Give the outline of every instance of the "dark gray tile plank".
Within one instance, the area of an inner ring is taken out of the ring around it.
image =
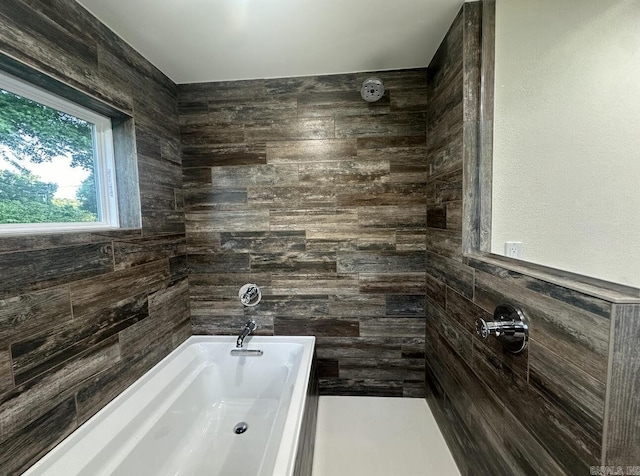
[[[244,142],[257,142],[281,140],[285,141],[289,140],[334,139],[334,118],[323,117],[321,118],[308,118],[260,121],[256,121],[244,125]]]
[[[613,337],[611,341],[612,348],[609,397],[606,419],[607,430],[604,436],[605,451],[603,464],[610,465],[636,465],[640,459],[640,395],[637,387],[640,376],[640,352],[638,344],[640,340],[640,305],[615,305],[613,311]]]
[[[4,280],[0,285],[0,296],[7,297],[58,285],[106,273],[113,270],[112,248],[110,243],[98,243],[32,251],[0,254],[0,269],[11,270],[11,280]]]
[[[64,285],[37,292],[25,294],[0,301],[0,341],[8,344],[20,338],[32,335],[44,329],[51,328],[71,319],[71,304],[68,286]]]
[[[360,273],[409,272],[419,272],[425,270],[425,254],[421,252],[391,252],[387,251],[373,252],[349,252],[340,252],[337,256],[338,273],[352,273],[356,272]]]
[[[0,466],[5,475],[21,474],[52,448],[74,431],[77,427],[76,410],[74,397],[70,397],[63,401],[41,416],[23,428],[9,439],[0,442]]]
[[[366,116],[338,116],[335,120],[335,130],[336,138],[353,138],[383,136],[418,136],[425,135],[426,127],[426,121],[425,114],[421,113],[415,113],[413,114],[394,114]]]
[[[359,323],[357,319],[343,319],[323,317],[309,318],[283,317],[277,316],[274,321],[274,332],[278,335],[313,335],[319,337],[359,337]]]
[[[70,288],[74,316],[75,320],[97,312],[103,307],[157,288],[168,281],[170,276],[169,271],[168,260],[157,261],[115,272],[102,276],[73,283]]]
[[[268,164],[305,163],[337,161],[341,161],[346,158],[351,157],[355,157],[358,153],[355,139],[326,139],[324,140],[311,140],[281,141],[267,142],[266,147],[266,159]]]
[[[392,294],[405,294],[424,295],[425,291],[425,273],[382,273],[359,273],[358,279],[359,281],[359,293]]]
[[[411,337],[423,334],[425,327],[425,318],[392,318],[388,317],[378,318],[366,318],[360,318],[360,337]]]

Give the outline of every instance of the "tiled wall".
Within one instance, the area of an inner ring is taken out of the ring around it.
[[[184,85],[179,85],[179,98],[192,321],[195,333],[236,334],[248,318],[255,318],[263,334],[316,335],[321,394],[424,396],[424,381],[426,148],[426,73],[425,69],[378,73],[388,91],[379,102],[368,104],[360,96],[359,87],[368,74],[360,74]],[[263,290],[263,301],[254,309],[243,309],[237,295],[240,285],[255,281]]]
[[[638,378],[637,323],[637,305],[612,304],[617,298],[598,299],[592,294],[549,283],[497,264],[462,257],[463,233],[473,233],[477,224],[464,218],[473,217],[475,171],[478,149],[481,3],[465,3],[428,69],[427,147],[429,170],[427,201],[427,300],[426,351],[428,399],[464,475],[569,475],[590,474],[590,465],[609,464],[638,464],[638,430],[639,398],[631,390]],[[519,305],[530,319],[531,338],[528,350],[518,356],[504,353],[495,339],[483,341],[473,332],[476,317],[492,320],[493,309],[502,301]],[[608,374],[610,342],[613,347],[612,373]],[[460,219],[461,199],[463,203],[462,226]]]
[[[184,217],[181,201],[181,177],[176,92],[176,86],[72,0],[37,1],[3,0],[0,4],[0,53],[41,71],[134,117],[142,212],[142,228],[103,234],[79,233],[0,238],[0,457],[0,474],[17,474],[87,419],[190,334],[185,250]],[[135,151],[129,152],[130,160],[136,160]]]

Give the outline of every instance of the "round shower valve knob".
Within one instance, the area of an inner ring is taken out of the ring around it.
[[[256,306],[260,301],[262,296],[259,287],[255,284],[251,283],[247,283],[241,287],[238,294],[242,304],[245,306],[250,307]]]

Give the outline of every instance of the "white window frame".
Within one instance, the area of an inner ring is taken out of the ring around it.
[[[120,227],[118,211],[112,126],[111,119],[31,84],[0,71],[0,88],[57,110],[66,113],[93,124],[93,141],[94,171],[98,208],[98,221],[94,222],[41,223],[23,224],[0,224],[0,235],[48,233],[116,229]]]

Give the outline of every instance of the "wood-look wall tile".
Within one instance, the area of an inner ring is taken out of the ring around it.
[[[320,395],[362,396],[395,397],[403,397],[403,380],[386,380],[382,381],[373,379],[356,379],[334,378],[322,378],[320,381]]]
[[[612,320],[613,318],[611,368],[608,392],[609,397],[606,418],[607,431],[604,435],[604,465],[635,465],[640,459],[640,396],[638,390],[638,375],[640,375],[640,351],[638,347],[640,340],[640,305],[623,305],[617,304],[613,307]]]
[[[336,138],[353,138],[377,136],[420,136],[425,134],[426,128],[426,121],[425,114],[421,113],[407,114],[394,114],[396,113],[378,116],[338,116],[335,120],[335,132]]]
[[[356,181],[352,186],[346,187],[342,187],[338,190],[337,201],[339,206],[379,207],[386,206],[399,206],[406,207],[417,206],[424,203],[426,198],[426,185],[419,183],[411,183],[407,184],[403,183],[359,184]],[[424,228],[424,215],[422,215],[422,225]]]
[[[18,387],[6,394],[0,396],[0,441],[8,439],[20,431],[24,427],[73,394],[74,388],[81,383],[92,376],[116,364],[120,357],[119,349],[116,338],[111,338],[86,352],[76,356],[57,369]]]
[[[151,344],[167,339],[171,341],[173,328],[178,324],[189,318],[188,280],[184,279],[149,294],[149,317],[132,325],[119,333],[119,339],[122,356],[126,357],[137,354]]]
[[[374,103],[370,103],[363,101],[359,91],[355,89],[350,91],[335,91],[304,93],[298,94],[298,117],[324,117],[340,115],[341,116],[387,114],[390,112],[390,94],[386,93],[384,96]]]
[[[184,195],[186,208],[188,212],[193,211],[209,211],[218,209],[223,210],[238,206],[245,209],[247,208],[247,188],[234,188],[214,189],[210,184],[202,187],[197,187],[186,189]]]
[[[403,339],[395,337],[353,338],[351,337],[318,337],[316,341],[316,352],[319,359],[334,359],[338,360],[346,358],[355,359],[369,359],[374,358],[399,360],[402,356]]]
[[[340,161],[346,158],[355,157],[358,152],[355,139],[327,139],[323,140],[305,140],[268,142],[266,145],[266,155],[267,163],[272,164],[301,163],[317,162]]]
[[[184,212],[169,210],[143,210],[142,222],[142,226],[146,235],[159,234],[174,234],[185,233],[185,226],[184,222],[185,218]]]
[[[259,98],[267,95],[266,82],[263,80],[249,80],[247,81],[227,81],[203,83],[179,84],[178,87],[179,98],[182,100],[197,101],[208,101],[212,98],[229,99],[245,98],[246,99]]]
[[[425,300],[426,308],[426,315],[428,324],[435,327],[438,331],[441,337],[446,340],[449,345],[467,364],[471,365],[472,357],[472,334],[463,328],[459,326],[455,320],[449,318],[445,310],[435,305],[429,300]]]
[[[428,251],[426,254],[427,268],[427,274],[447,285],[467,298],[473,298],[474,294],[474,270],[458,262]]]
[[[32,251],[0,254],[0,269],[11,269],[11,279],[1,281],[0,286],[0,297],[8,297],[62,284],[81,279],[106,273],[113,270],[113,263],[112,248],[110,243],[98,243]]]
[[[140,187],[151,191],[157,187],[169,187],[181,184],[182,177],[182,171],[179,163],[175,163],[160,157],[160,155],[152,157],[143,155],[138,152],[138,171],[140,179]]]
[[[385,182],[388,178],[390,170],[389,160],[365,161],[353,161],[343,160],[339,162],[325,162],[303,163],[298,165],[300,183],[307,185],[348,184],[352,186],[359,183],[374,183]]]
[[[192,254],[210,254],[220,252],[220,232],[200,231],[190,230],[191,226],[188,224],[187,235],[187,250],[188,256]]]
[[[211,122],[218,123],[243,123],[255,121],[272,121],[282,119],[288,119],[296,116],[297,111],[296,106],[297,103],[295,95],[268,95],[270,96],[256,97],[249,101],[245,98],[231,98],[209,99],[208,104],[209,118]]]
[[[334,316],[347,317],[356,317],[361,316],[365,317],[378,316],[386,316],[386,301],[384,296],[371,294],[366,295],[360,294],[338,294],[329,296],[329,304],[330,314]]]
[[[401,350],[402,350],[402,358],[416,359],[425,358],[425,338],[421,336],[422,337],[403,338]]]
[[[256,230],[264,230],[269,228],[270,218],[268,210],[234,210],[230,211],[222,210],[206,210],[208,211],[187,212],[185,216],[186,220],[186,227],[189,233],[218,233],[223,231],[232,232],[240,232]]]
[[[267,163],[265,147],[265,144],[261,143],[243,144],[208,144],[188,146],[182,146],[182,164],[183,168],[247,165],[261,165]]]
[[[318,358],[317,362],[318,370],[318,378],[335,378],[339,377],[339,365],[337,360],[333,360],[321,358]]]
[[[202,188],[207,186],[211,186],[212,182],[212,169],[209,167],[201,167],[199,168],[187,168],[183,169],[183,187],[187,190],[192,187],[197,187]]]
[[[425,364],[424,359],[386,359],[380,358],[364,359],[358,359],[344,358],[339,360],[339,378],[352,379],[398,380],[396,379],[419,381],[424,381],[425,369]]]
[[[447,207],[442,205],[438,206],[428,206],[426,218],[427,222],[427,227],[432,228],[447,229]]]
[[[178,205],[178,196],[182,196],[181,191],[173,187],[159,186],[155,187],[146,187],[140,191],[140,203],[141,209],[145,211],[150,210],[160,211],[169,210],[181,210],[184,208]],[[132,238],[139,238],[142,236],[139,235]],[[124,237],[126,239],[130,238]]]
[[[603,418],[605,406],[605,383],[599,381],[580,370],[571,363],[553,353],[536,342],[532,341],[529,347],[529,384],[533,386],[549,400],[562,408],[590,434],[594,441],[600,440],[603,429]]]
[[[322,117],[324,118],[312,118],[286,119],[275,121],[256,121],[244,125],[244,140],[247,142],[259,142],[281,140],[285,141],[298,140],[327,139],[334,138],[334,118]]]
[[[168,281],[170,276],[169,271],[168,260],[161,260],[111,273],[102,276],[72,283],[70,287],[71,300],[73,308],[74,318],[77,319],[97,312],[105,306],[158,288]]]
[[[587,294],[558,284],[547,282],[532,276],[528,276],[513,270],[505,269],[493,264],[471,259],[468,263],[476,269],[477,269],[495,277],[505,279],[509,284],[516,285],[549,297],[603,317],[609,318],[612,308],[611,302]]]
[[[355,319],[344,319],[325,317],[313,317],[309,318],[291,317],[285,317],[277,316],[274,320],[274,332],[278,335],[311,335],[319,337],[359,337],[359,322]]]
[[[360,137],[356,139],[358,151],[358,155],[366,152],[363,151],[374,149],[397,148],[410,148],[414,147],[422,149],[426,146],[426,137],[421,135],[408,135],[404,136],[384,136]]]
[[[245,133],[245,129],[244,125],[238,124],[232,124],[219,123],[215,124],[191,124],[180,127],[180,136],[183,146],[189,147],[193,146],[215,144],[227,144],[240,143],[244,142]]]
[[[10,353],[8,349],[2,349],[0,352],[0,396],[6,392],[11,389],[14,385],[12,370],[12,365],[11,360]]]
[[[84,316],[21,340],[11,345],[11,352],[15,382],[19,385],[45,372],[50,372],[74,356],[86,351],[105,340],[117,334],[135,323],[145,319],[148,315],[147,293],[138,296],[102,306],[89,316]]]
[[[336,192],[334,187],[326,186],[279,186],[275,187],[261,186],[256,187],[248,187],[247,192],[247,198],[248,204],[252,207],[275,209],[286,209],[299,208],[308,209],[312,207],[329,208],[336,207]]]
[[[328,295],[345,294],[358,294],[358,274],[351,274],[337,275],[333,273],[323,274],[294,274],[290,273],[282,274],[273,274],[271,287],[273,294],[280,295],[297,295],[301,294],[305,295],[318,294]]]
[[[588,467],[595,464],[599,460],[600,450],[599,444],[593,441],[584,429],[565,413],[563,409],[545,398],[534,388],[518,377],[507,367],[495,359],[491,353],[474,352],[474,370],[491,389],[498,395],[506,393],[510,398],[502,399],[510,412],[519,416],[521,422],[527,429],[568,474],[575,474],[576,469],[581,472],[588,471]],[[476,347],[479,351],[482,347]]]
[[[425,388],[425,381],[418,381],[404,380],[403,383],[403,398],[419,398],[424,399],[426,391]]]
[[[446,304],[440,307],[446,309],[448,315],[458,323],[462,327],[466,329],[471,333],[476,331],[475,322],[476,318],[481,318],[488,322],[493,320],[493,312],[488,312],[450,288],[438,290],[446,295]]]
[[[396,90],[392,91],[390,99],[391,112],[427,112],[428,94],[426,86],[426,73],[425,76],[425,87],[408,90]]]
[[[427,205],[432,206],[436,206],[449,203],[449,202],[462,200],[462,177],[461,170],[454,170],[453,172],[442,175],[436,178],[431,178],[427,183]]]
[[[418,295],[393,294],[386,296],[386,315],[390,316],[417,317],[425,317],[425,298],[424,294]]]
[[[20,296],[6,299],[0,301],[0,341],[8,345],[18,339],[26,337],[45,329],[49,329],[61,323],[71,320],[71,303],[67,286],[60,286],[37,292],[25,294]]]
[[[421,335],[424,331],[425,325],[425,318],[393,318],[389,317],[377,318],[363,318],[360,318],[360,337],[412,337],[417,335]]]
[[[177,235],[167,235],[155,237],[113,242],[114,258],[115,269],[119,270],[154,261],[173,257],[185,254],[186,250],[186,239],[184,234]]]
[[[519,422],[510,412],[505,411],[504,423],[504,441],[509,443],[506,447],[512,457],[519,465],[523,470],[524,474],[556,475],[563,476],[570,473],[565,473],[555,461],[538,442]]]
[[[271,315],[279,317],[294,317],[305,318],[310,317],[325,316],[329,314],[329,304],[327,295],[295,295],[291,296],[287,295],[263,295],[259,306],[254,307],[245,310],[245,314],[259,316]]]
[[[426,207],[410,205],[408,206],[376,206],[358,207],[358,225],[364,228],[399,228],[410,229],[415,232],[426,230],[425,221]]]
[[[268,253],[278,253],[292,251],[305,251],[305,231],[273,231],[271,232],[220,232],[220,247],[222,251],[233,251],[239,253],[249,253],[253,252]]]
[[[290,209],[282,210],[278,209],[270,211],[270,226],[271,230],[305,230],[310,231],[329,230],[352,229],[354,224],[358,219],[358,210],[354,208],[318,208],[308,209]]]
[[[77,427],[75,399],[70,397],[56,405],[50,410],[24,427],[10,438],[0,442],[0,466],[5,475],[21,474],[52,448],[74,431]]]
[[[206,299],[198,298],[195,299],[191,298],[190,303],[192,324],[196,335],[203,332],[196,331],[196,328],[201,329],[211,329],[204,334],[215,334],[214,330],[218,327],[218,323],[223,323],[230,319],[241,321],[244,317],[244,308],[238,300],[220,300],[213,298]]]
[[[417,272],[422,272],[425,268],[425,254],[422,252],[392,252],[388,251],[372,252],[339,252],[337,255],[337,262],[338,272],[343,273],[378,273]]]
[[[417,230],[408,230],[400,229],[396,231],[396,249],[399,251],[426,251],[425,236],[424,232]]]
[[[334,253],[289,252],[285,253],[255,253],[251,254],[250,261],[251,270],[259,272],[274,272],[317,273],[336,272],[336,258]]]
[[[298,166],[290,164],[280,164],[278,165],[236,166],[232,166],[216,167],[212,169],[212,183],[214,187],[229,188],[233,188],[246,187],[260,185],[270,186],[279,185],[290,185],[298,183]]]
[[[63,233],[53,233],[26,235],[4,236],[0,237],[0,253],[4,253],[39,250],[91,243],[102,243],[116,239],[131,239],[143,236],[140,229],[120,229],[114,230],[95,232]]]
[[[188,263],[190,275],[195,274],[232,273],[241,273],[251,271],[250,262],[250,258],[248,254],[226,253],[220,253],[218,254],[194,254],[188,255]]]
[[[382,272],[380,273],[359,273],[358,277],[359,281],[359,292],[363,293],[386,294],[402,294],[425,295],[425,273],[388,273]]]

